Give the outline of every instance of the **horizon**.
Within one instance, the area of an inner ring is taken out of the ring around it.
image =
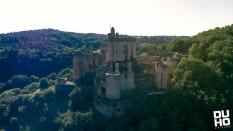
[[[120,0],[116,1],[112,0],[103,0],[99,1],[93,0],[72,0],[68,1],[62,0],[58,1],[52,0],[43,0],[39,1],[31,0],[23,0],[21,1],[12,0],[0,2],[0,14],[2,17],[0,24],[0,34],[4,33],[43,29],[55,29],[61,31],[80,33],[85,33],[108,34],[110,26],[115,27],[116,31],[122,34],[141,36],[192,36],[204,31],[218,27],[222,27],[233,24],[233,1],[227,0],[217,1],[219,0],[198,0],[200,1],[192,0],[188,1],[182,0],[175,1],[171,0],[135,0],[137,1],[130,0],[126,1]]]
[[[104,35],[108,35],[106,34],[110,33],[110,29],[109,28],[109,32],[103,33],[87,32],[78,32],[68,31],[52,28],[42,28],[40,29],[34,29],[24,30],[9,32],[4,33],[0,33],[1,34],[5,34],[16,33],[25,32],[34,31],[47,30],[51,30],[63,32],[70,33],[85,34],[93,34]],[[123,34],[119,33],[121,32],[117,32],[115,32],[120,34],[118,35],[123,35],[134,36],[138,37],[143,36],[141,37],[145,36],[147,37],[160,36],[185,36],[190,37],[192,36],[184,35],[137,35]],[[217,28],[216,26],[215,28]],[[209,30],[211,30],[210,28]],[[207,29],[206,31],[208,31]],[[202,30],[201,32],[203,32]]]

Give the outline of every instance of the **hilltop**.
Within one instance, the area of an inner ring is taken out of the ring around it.
[[[87,48],[98,48],[102,42],[106,41],[108,35],[102,34],[86,33],[82,33],[66,32],[53,29],[43,29],[39,30],[34,30],[15,32],[3,34],[0,34],[0,70],[1,74],[0,77],[0,81],[7,81],[11,77],[16,74],[22,74],[31,75],[44,76],[54,72],[57,72],[63,69],[72,65],[72,57],[73,53],[80,49]],[[178,37],[176,36],[155,36],[147,37],[149,36],[138,37],[138,43],[150,43],[154,45],[158,45],[162,43],[166,43]]]
[[[106,39],[106,35],[90,33],[82,33],[66,32],[53,29],[43,29],[39,30],[33,30],[17,32],[10,33],[4,34],[0,34],[0,47],[12,46],[13,47],[22,49],[26,49],[30,48],[31,49],[35,48],[40,49],[45,49],[57,46],[80,47],[87,43],[90,44],[98,44],[104,40]]]

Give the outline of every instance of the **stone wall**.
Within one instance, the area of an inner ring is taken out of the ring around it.
[[[154,67],[155,83],[157,88],[161,89],[165,89],[169,87],[169,85],[171,77],[171,72],[174,67],[175,67],[178,62],[179,58],[178,58],[173,55],[169,56],[157,56],[155,61],[154,63]]]
[[[108,52],[109,50],[108,56],[109,54],[108,59],[108,61],[111,62],[123,61],[128,60],[132,60],[130,59],[135,58],[136,54],[136,46],[135,42],[112,42],[108,44]]]
[[[101,54],[97,53],[93,53],[93,52],[89,54],[84,54],[80,53],[75,55],[73,59],[73,81],[77,81],[79,79],[83,77],[89,72],[93,72],[97,66],[98,67],[102,63]]]

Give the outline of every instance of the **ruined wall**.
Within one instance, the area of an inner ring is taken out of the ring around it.
[[[157,88],[162,89],[168,88],[169,87],[169,83],[171,78],[171,72],[172,70],[176,65],[178,61],[178,59],[173,57],[174,56],[165,56],[163,57],[157,57],[157,59],[154,63],[154,69],[155,81]]]
[[[106,98],[112,100],[116,100],[121,98],[121,78],[120,73],[108,73],[104,74],[106,75]]]
[[[112,42],[108,44],[108,52],[109,50],[108,57],[108,61],[111,62],[123,61],[127,60],[131,60],[131,58],[135,58],[136,54],[136,47],[135,42],[130,42],[132,41],[126,42],[122,41],[124,42]]]
[[[76,81],[81,78],[84,77],[87,72],[92,72],[97,66],[101,65],[102,61],[101,58],[101,54],[95,53],[91,53],[93,54],[78,54],[74,56],[73,61],[73,81]]]

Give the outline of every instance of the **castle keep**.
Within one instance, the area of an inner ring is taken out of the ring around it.
[[[123,115],[125,109],[129,103],[131,94],[134,88],[134,74],[131,68],[131,61],[136,55],[136,44],[135,46],[136,39],[132,37],[125,36],[121,36],[117,33],[115,33],[115,29],[111,27],[111,33],[108,34],[108,40],[107,44],[108,48],[107,55],[107,62],[97,69],[96,76],[95,85],[96,93],[94,101],[94,104],[96,111],[105,116],[112,118],[118,117]]]
[[[115,33],[115,29],[113,28],[111,28],[111,33],[108,34],[108,62],[113,63],[113,62],[122,61],[130,60],[136,56],[136,46],[135,41],[136,43],[136,38],[123,36],[119,36],[119,34],[117,33]]]

